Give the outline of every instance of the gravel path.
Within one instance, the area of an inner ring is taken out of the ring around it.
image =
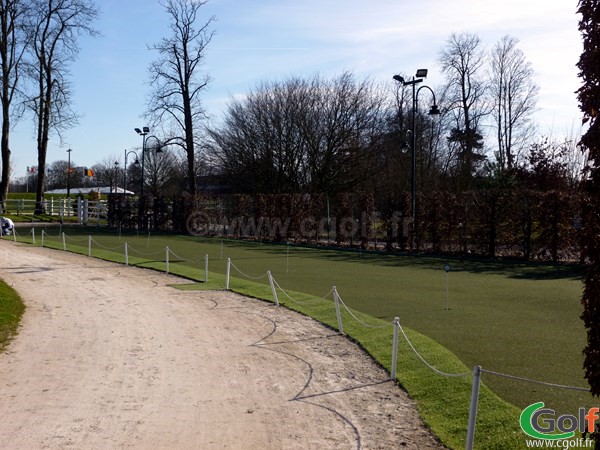
[[[364,352],[342,336],[297,313],[227,292],[183,292],[168,285],[184,282],[175,277],[62,252],[0,241],[0,276],[20,293],[27,306],[19,335],[0,356],[0,448],[7,449],[255,449],[418,449],[443,448],[423,425],[412,402]]]

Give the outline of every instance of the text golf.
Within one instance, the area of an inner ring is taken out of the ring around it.
[[[555,411],[549,408],[544,408],[544,402],[539,402],[530,405],[523,410],[520,416],[520,426],[524,433],[536,439],[559,440],[569,439],[575,436],[575,431],[593,433],[595,430],[595,421],[600,418],[600,408],[594,406],[588,410],[580,407],[577,416],[568,414],[557,417]]]

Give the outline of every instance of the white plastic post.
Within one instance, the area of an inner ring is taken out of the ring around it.
[[[88,256],[92,256],[92,235],[88,236]]]
[[[168,275],[169,271],[169,253],[170,251],[168,245],[166,248],[166,272]]]
[[[231,259],[232,258],[227,258],[226,275],[226,290],[229,290],[230,275]]]
[[[63,250],[65,251],[67,250],[66,243],[66,237],[64,231],[62,234]]]
[[[399,328],[399,317],[395,317],[394,322],[393,346],[392,354],[391,377],[392,381],[396,379],[397,362],[398,350]]]
[[[333,286],[333,294],[336,312],[336,314],[338,325],[338,329],[340,333],[344,334],[343,326],[340,309],[340,305],[339,294],[338,294],[336,286]]]
[[[13,228],[12,233],[14,242],[16,243],[17,241],[17,233],[15,228]]]
[[[36,244],[35,233],[35,228],[32,228],[31,232],[32,234],[32,242],[34,246]]]
[[[124,245],[125,264],[126,265],[128,265],[128,245],[126,241]]]
[[[207,282],[208,282],[208,272],[209,260],[209,256],[207,253],[204,258],[205,264],[205,274],[204,281]]]
[[[78,224],[82,224],[83,212],[83,201],[80,195],[77,198],[77,222]]]
[[[273,279],[272,275],[270,271],[267,272],[269,282],[270,284],[274,300],[277,306],[279,306],[279,302]]]
[[[88,224],[89,214],[89,201],[88,199],[84,199],[83,202],[83,208],[82,221],[84,225],[87,225]]]
[[[473,448],[477,413],[481,371],[481,366],[475,366],[473,372],[473,382],[471,400],[469,416],[468,433],[467,435],[466,450],[472,450]]]
[[[41,247],[44,247],[44,238],[45,232],[46,231],[42,230],[41,235]]]

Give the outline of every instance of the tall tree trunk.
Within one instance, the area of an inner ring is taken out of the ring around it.
[[[43,91],[43,105],[40,109],[40,116],[38,119],[38,177],[36,189],[36,214],[41,214],[45,213],[44,198],[44,190],[46,175],[46,166],[47,150],[49,138],[50,120],[52,96],[52,81],[51,72],[48,68],[48,73]]]
[[[1,150],[2,170],[0,184],[0,202],[5,206],[8,194],[10,179],[11,157],[11,152],[9,146],[10,124],[10,116],[9,105],[7,101],[3,101],[2,108],[2,133],[0,146]],[[8,82],[4,81],[4,85]]]
[[[192,116],[193,114],[190,99],[186,92],[184,92],[184,109],[185,131],[186,150],[187,154],[188,176],[188,190],[191,195],[196,195],[195,153],[193,126],[193,121]]]

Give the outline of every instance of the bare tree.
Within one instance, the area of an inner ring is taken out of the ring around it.
[[[531,117],[536,108],[536,102],[539,88],[533,79],[534,73],[530,63],[526,59],[523,52],[517,47],[519,40],[513,37],[506,35],[499,40],[491,52],[490,67],[490,88],[493,101],[493,114],[497,129],[497,140],[498,148],[497,159],[501,169],[511,169],[515,166],[516,160],[522,150],[526,148],[535,130]]]
[[[220,162],[222,168],[239,190],[252,193],[287,193],[307,190],[330,194],[354,187],[376,170],[372,157],[379,142],[384,140],[385,118],[388,110],[383,93],[369,80],[357,80],[349,72],[330,80],[325,80],[316,75],[311,79],[294,78],[281,82],[264,83],[248,94],[244,100],[235,100],[230,104],[221,128],[208,131],[215,145],[214,153]]]
[[[310,83],[297,77],[283,82],[263,83],[251,92],[242,100],[233,100],[229,105],[223,122],[219,129],[212,129],[208,131],[214,143],[213,154],[219,162],[222,171],[227,174],[238,191],[252,193],[278,193],[297,192],[306,185],[304,165],[306,154],[306,145],[301,138],[303,126],[308,126],[303,118],[303,112],[310,108],[306,105],[309,101]]]
[[[2,84],[0,92],[0,99],[2,107],[2,130],[0,140],[0,147],[2,166],[2,172],[0,180],[0,203],[4,203],[7,199],[11,170],[11,154],[9,140],[10,133],[13,101],[18,93],[17,89],[20,83],[21,71],[21,64],[26,47],[26,35],[23,22],[26,6],[22,0],[0,0],[0,57],[1,69],[0,76]]]
[[[489,113],[486,97],[486,85],[484,81],[485,53],[478,36],[472,33],[451,34],[439,57],[439,61],[442,71],[446,77],[445,98],[448,103],[445,109],[449,110],[449,116],[454,118],[455,125],[448,138],[449,142],[459,146],[459,175],[462,188],[468,187],[477,161],[483,160],[483,155],[477,151],[483,149],[483,137],[480,131],[480,120]]]
[[[209,82],[209,77],[201,72],[201,67],[205,57],[205,51],[214,34],[209,27],[216,18],[210,17],[205,23],[200,20],[200,8],[206,4],[208,0],[166,0],[163,4],[170,18],[172,35],[149,48],[159,52],[159,59],[151,65],[149,70],[154,91],[149,101],[148,115],[155,123],[167,121],[171,123],[180,134],[165,140],[165,144],[175,143],[186,151],[188,166],[188,191],[194,195],[196,191],[195,162],[196,136],[199,124],[205,116],[200,97],[201,92]]]
[[[148,188],[153,197],[159,197],[161,193],[165,194],[165,188],[173,179],[176,168],[176,157],[170,152],[163,151],[159,152],[153,151],[149,151],[146,155],[144,182]]]
[[[106,156],[92,167],[94,175],[93,180],[89,180],[97,187],[109,187],[112,191],[122,183],[123,176],[121,168],[118,162],[118,157],[115,155]]]
[[[70,166],[68,161],[64,160],[59,160],[51,163],[47,169],[46,184],[47,189],[51,190],[54,189],[64,189],[67,185],[67,178],[69,183],[72,188],[84,187],[85,179],[83,169],[82,167],[78,167],[74,161],[71,161]]]
[[[95,36],[96,32],[91,25],[98,14],[91,0],[32,0],[29,15],[30,19],[29,26],[32,38],[31,48],[32,58],[29,75],[32,79],[34,93],[29,102],[35,118],[37,141],[39,175],[36,190],[36,212],[43,213],[43,190],[45,179],[46,160],[49,137],[52,131],[59,134],[77,123],[77,115],[70,109],[71,95],[71,88],[68,78],[68,66],[78,55],[78,36],[83,33]]]
[[[388,110],[385,94],[369,79],[357,80],[352,73],[346,72],[330,81],[324,81],[317,77],[313,80],[311,88],[314,99],[308,114],[309,124],[303,131],[307,145],[307,166],[312,190],[319,192],[331,193],[353,187],[370,176],[375,168],[367,163],[376,144],[383,137],[385,126],[385,116]]]

